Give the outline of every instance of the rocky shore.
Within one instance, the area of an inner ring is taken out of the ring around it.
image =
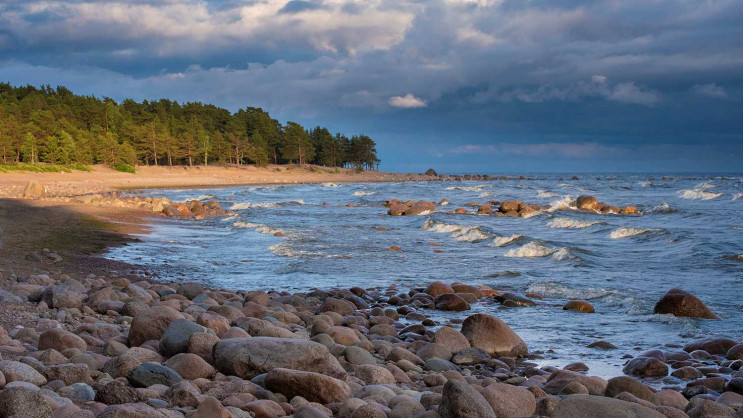
[[[160,283],[132,277],[53,275],[39,273],[23,277],[3,276],[0,288],[2,310],[19,313],[4,316],[0,335],[0,417],[283,417],[510,417],[533,416],[570,417],[743,417],[743,343],[725,339],[693,341],[683,347],[663,347],[645,352],[627,362],[624,375],[607,380],[593,376],[583,363],[573,363],[561,369],[537,364],[542,355],[530,352],[522,339],[504,322],[489,314],[463,315],[461,323],[438,324],[430,318],[430,309],[466,311],[471,304],[493,299],[507,306],[526,306],[527,296],[504,293],[486,287],[436,282],[426,287],[407,289],[389,288],[316,290],[302,293],[208,289],[196,283]],[[709,315],[702,301],[676,289],[659,301],[656,312],[683,315]],[[589,313],[594,309],[580,300],[563,307]],[[597,348],[610,349],[611,343],[597,342]],[[651,379],[656,385],[646,385],[641,379]]]

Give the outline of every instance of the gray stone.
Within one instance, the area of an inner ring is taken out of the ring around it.
[[[127,378],[132,385],[140,387],[149,387],[156,384],[161,384],[169,387],[182,380],[182,377],[175,371],[165,366],[156,363],[146,362],[130,371]]]
[[[196,333],[202,333],[207,332],[207,328],[186,319],[176,319],[170,323],[161,338],[159,347],[160,353],[167,357],[170,357],[180,353],[184,353],[188,351],[189,340],[192,335]]]
[[[51,408],[40,394],[33,390],[22,387],[13,387],[11,388],[6,388],[0,392],[0,417],[9,417],[16,416],[30,418],[52,418],[53,414]]]
[[[450,380],[443,386],[442,398],[438,408],[438,411],[442,418],[496,418],[496,415],[492,408],[485,398],[466,382],[457,380]]]

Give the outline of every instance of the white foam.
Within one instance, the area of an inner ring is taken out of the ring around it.
[[[492,238],[493,235],[483,230],[480,226],[448,224],[442,222],[438,222],[432,219],[428,219],[423,225],[423,229],[431,232],[442,233],[447,233],[457,241],[468,242],[473,242],[480,241]]]
[[[560,196],[561,195],[548,191],[542,190],[538,190],[537,195],[537,197],[542,198],[552,198]]]
[[[270,227],[264,224],[253,223],[241,221],[237,221],[232,225],[237,228],[248,229],[253,229],[257,232],[262,234],[273,235],[277,233],[286,234],[283,230],[276,228]]]
[[[528,286],[525,293],[533,293],[538,294],[544,297],[554,298],[575,299],[589,300],[596,299],[608,296],[615,292],[599,288],[590,288],[572,289],[560,284],[552,282],[538,282]]]
[[[300,199],[296,200],[281,202],[275,202],[253,203],[249,202],[239,203],[233,204],[230,209],[233,210],[242,210],[250,208],[271,208],[284,206],[289,205],[305,205],[304,201]]]
[[[671,213],[676,211],[669,205],[670,204],[664,202],[660,205],[656,206],[652,209],[652,212],[657,213]]]
[[[329,183],[323,183],[322,186],[325,187],[338,187],[342,186],[340,184],[328,182]]]
[[[479,185],[475,186],[451,186],[446,188],[446,190],[457,190],[473,192],[482,192],[486,185]]]
[[[608,237],[612,239],[618,239],[630,237],[643,234],[648,232],[659,231],[659,229],[646,229],[627,227],[620,227],[610,233]]]
[[[478,197],[484,198],[485,197],[490,197],[495,196],[495,194],[491,192],[483,192],[478,195]]]
[[[649,181],[643,181],[639,183],[642,187],[647,187],[653,184]]]
[[[520,247],[508,251],[504,256],[508,257],[525,258],[535,258],[544,257],[552,255],[555,260],[562,260],[573,257],[569,250],[565,248],[558,248],[550,247],[536,241],[532,241]]]
[[[686,189],[688,190],[682,190],[678,193],[680,193],[680,197],[684,199],[701,200],[711,200],[720,197],[725,193],[715,193],[706,191],[702,189],[690,189],[692,190]]]
[[[525,236],[521,235],[510,235],[512,236],[502,237],[498,237],[493,240],[493,243],[489,244],[489,246],[496,247],[502,247],[512,243],[523,238]]]
[[[213,199],[215,198],[215,196],[207,194],[206,194],[196,197],[195,201],[196,200],[200,201],[204,200]]]
[[[559,199],[554,201],[549,204],[549,208],[546,209],[547,212],[553,212],[559,210],[576,209],[572,204],[574,200],[572,196],[567,195]]]
[[[373,191],[367,192],[361,191],[357,191],[353,193],[353,196],[368,196],[375,195],[379,192]]]
[[[703,190],[707,190],[716,187],[716,186],[711,183],[707,182],[704,182],[699,184],[694,188],[696,189]]]
[[[602,223],[598,221],[581,221],[576,219],[564,218],[555,218],[547,224],[550,228],[561,229],[578,229],[587,228],[594,225]]]
[[[734,195],[733,195],[732,199],[733,201],[738,200],[743,198],[743,193],[739,193]]]

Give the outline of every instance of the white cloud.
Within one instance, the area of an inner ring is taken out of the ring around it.
[[[404,96],[395,96],[391,98],[388,102],[390,106],[398,108],[419,108],[426,107],[427,103],[423,100],[411,94],[408,94]]]
[[[712,98],[724,99],[729,97],[725,89],[713,83],[708,84],[697,84],[692,87],[692,91],[696,94]]]
[[[617,84],[611,93],[607,97],[608,100],[616,101],[625,103],[651,106],[661,101],[662,99],[660,93],[655,91],[641,88],[637,86],[632,82]]]

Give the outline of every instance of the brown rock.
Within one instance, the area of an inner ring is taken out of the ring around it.
[[[629,375],[643,377],[663,377],[668,375],[668,366],[659,359],[651,357],[636,357],[628,362],[623,369],[624,373]]]
[[[204,400],[198,407],[194,413],[195,414],[190,415],[190,418],[232,418],[233,416],[219,401],[212,397],[206,396]]]
[[[462,311],[471,309],[470,305],[461,297],[455,294],[443,294],[436,297],[435,305],[437,310],[448,311]]]
[[[493,409],[498,418],[509,418],[531,416],[536,412],[536,400],[533,394],[524,388],[501,383],[495,383],[485,387],[480,392]]]
[[[458,418],[462,417],[473,418],[496,418],[496,415],[488,401],[477,391],[465,381],[453,380],[448,380],[443,388],[442,398],[438,408],[438,412],[442,418]]]
[[[429,214],[435,211],[436,206],[434,203],[425,201],[418,201],[404,211],[404,215],[408,216],[413,215],[424,215]]]
[[[679,289],[670,289],[657,303],[654,309],[654,313],[659,314],[671,314],[675,316],[708,319],[719,319],[702,301],[695,296]]]
[[[167,360],[164,365],[174,370],[182,377],[187,380],[194,380],[200,378],[211,378],[217,372],[214,368],[202,358],[195,354],[189,353],[180,353]]]
[[[572,382],[577,382],[586,387],[591,395],[603,396],[607,386],[607,381],[597,376],[588,376],[581,373],[567,370],[559,370],[552,373],[545,384],[544,389],[547,393],[555,395],[559,394],[565,386]]]
[[[578,209],[597,210],[599,205],[598,201],[595,197],[588,195],[580,195],[576,200],[576,206]]]
[[[587,302],[579,300],[572,300],[563,305],[563,310],[572,310],[587,313],[594,313],[595,311],[592,305]]]
[[[441,282],[437,281],[429,284],[427,288],[423,291],[431,296],[436,297],[443,294],[454,294],[455,292],[451,286]]]
[[[34,199],[43,197],[46,193],[46,187],[41,185],[38,181],[32,180],[27,183],[24,189],[23,198],[28,199]]]
[[[519,208],[519,206],[523,203],[519,201],[506,201],[502,202],[498,210],[502,213],[514,212],[518,212]]]
[[[129,341],[131,346],[139,346],[143,343],[149,340],[159,340],[172,321],[182,318],[182,315],[174,309],[166,306],[156,306],[147,309],[139,313],[132,321],[129,333]]]
[[[251,402],[242,406],[241,409],[246,411],[252,413],[255,418],[278,418],[286,415],[286,411],[282,408],[280,404],[271,400],[264,399]]]
[[[650,388],[641,382],[633,378],[625,376],[620,376],[609,379],[605,392],[605,396],[614,398],[621,393],[624,392],[630,393],[635,396],[646,401],[654,402],[654,393]]]
[[[472,347],[480,348],[488,352],[491,356],[498,357],[504,356],[513,357],[527,354],[527,347],[525,343],[509,326],[499,319],[493,316],[485,314],[474,314],[465,319],[462,325],[462,334],[466,336]]]
[[[71,348],[75,348],[79,350],[83,353],[87,351],[87,344],[82,338],[68,331],[59,328],[55,328],[42,333],[39,339],[39,350],[54,349],[61,352],[66,349]]]
[[[450,352],[455,353],[467,348],[470,348],[470,344],[466,337],[460,332],[451,327],[444,326],[435,332],[434,337],[434,342],[447,348]]]
[[[265,379],[265,385],[267,389],[276,392],[281,393],[290,399],[296,396],[300,396],[311,402],[319,402],[325,404],[333,402],[342,402],[350,396],[351,390],[349,386],[343,381],[317,373],[293,370],[281,368],[275,368],[268,372]]]
[[[707,339],[702,339],[693,341],[687,344],[682,349],[687,352],[691,352],[699,350],[705,351],[710,354],[717,355],[725,355],[733,347],[737,345],[735,341],[723,338],[711,338]]]

